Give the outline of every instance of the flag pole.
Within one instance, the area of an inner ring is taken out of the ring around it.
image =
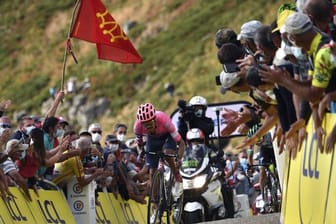
[[[65,49],[64,54],[63,66],[62,73],[61,87],[61,91],[62,91],[64,87],[65,71],[67,59],[68,54],[70,53],[72,56],[76,64],[78,64],[78,62],[72,50],[71,45],[70,36],[73,26],[75,15],[77,11],[77,9],[79,5],[81,0],[76,0],[75,6],[73,11],[72,14],[71,20],[67,36],[67,40]]]

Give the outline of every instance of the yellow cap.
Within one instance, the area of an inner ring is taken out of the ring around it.
[[[277,27],[272,30],[272,33],[280,30],[280,29],[284,24],[288,16],[294,13],[296,11],[286,9],[284,10],[280,13],[278,14],[277,19]]]

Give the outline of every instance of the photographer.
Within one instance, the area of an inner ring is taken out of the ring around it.
[[[183,100],[179,100],[178,105],[180,109],[180,115],[178,125],[178,130],[183,139],[186,140],[187,131],[193,128],[197,128],[201,129],[205,136],[205,142],[209,147],[209,137],[214,130],[214,124],[211,118],[205,116],[207,107],[207,101],[204,97],[200,96],[194,96],[189,100],[189,104],[187,106],[187,102]]]

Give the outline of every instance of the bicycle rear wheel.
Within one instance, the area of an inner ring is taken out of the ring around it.
[[[158,171],[156,171],[153,176],[151,182],[151,188],[148,202],[147,215],[147,222],[148,224],[152,224],[161,223],[161,219],[163,214],[163,210],[164,196],[164,186],[162,173]]]

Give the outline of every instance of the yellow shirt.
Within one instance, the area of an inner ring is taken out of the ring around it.
[[[314,38],[310,47],[308,54],[314,58],[314,68],[312,72],[312,86],[320,88],[327,88],[335,67],[331,62],[330,58],[331,54],[331,49],[327,45],[323,46],[318,50],[317,49],[322,39],[322,36],[319,32]]]
[[[83,178],[85,175],[83,165],[80,157],[78,156],[74,156],[62,162],[58,163],[55,163],[53,183],[58,184],[63,182],[74,176],[78,179],[79,178]]]

